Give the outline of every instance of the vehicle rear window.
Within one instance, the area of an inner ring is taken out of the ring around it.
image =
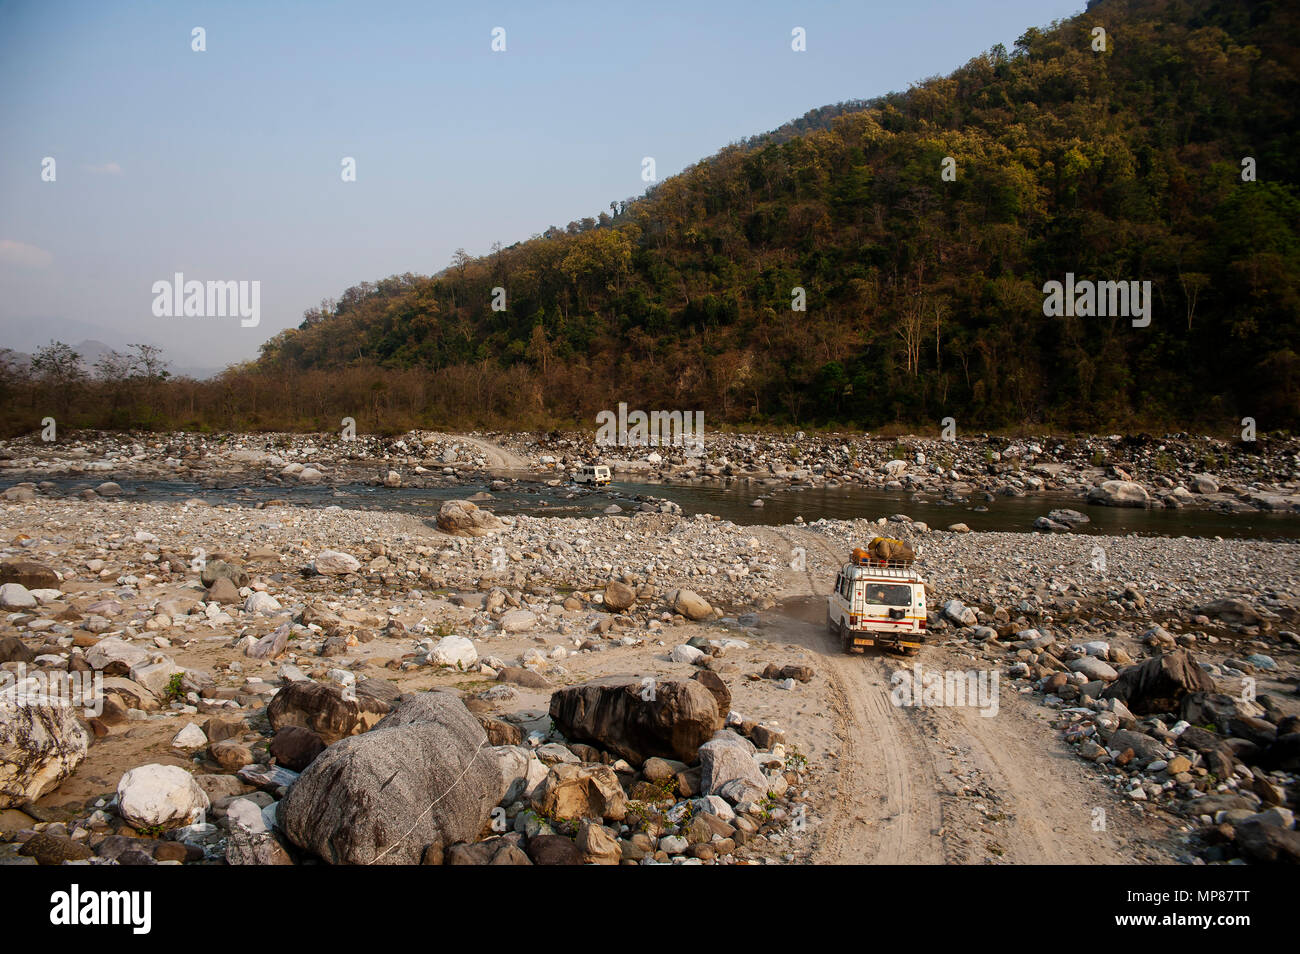
[[[912,590],[910,586],[903,584],[894,584],[872,583],[864,583],[864,598],[866,603],[876,605],[899,606],[906,607],[912,605]]]

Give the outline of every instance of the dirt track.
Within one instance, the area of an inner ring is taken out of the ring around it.
[[[470,444],[479,449],[486,458],[489,473],[530,471],[529,461],[503,448],[497,444],[465,435],[436,432],[426,432],[423,436],[427,439]]]
[[[919,662],[927,670],[968,670],[977,667],[970,658],[939,646],[926,647],[918,657],[905,659],[869,651],[865,656],[846,656],[826,630],[824,598],[843,560],[822,537],[808,529],[764,528],[769,545],[806,549],[806,572],[791,572],[787,603],[794,611],[769,623],[768,639],[786,639],[818,654],[830,684],[830,707],[841,744],[837,769],[827,776],[837,780],[821,810],[827,822],[815,832],[810,860],[816,863],[982,863],[1083,864],[1174,863],[1167,847],[1170,825],[1140,813],[1101,783],[1094,770],[1079,762],[1048,724],[1046,710],[1003,680],[997,714],[987,718],[977,708],[896,707],[891,700],[891,673]]]

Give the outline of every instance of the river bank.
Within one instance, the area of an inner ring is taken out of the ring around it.
[[[1300,538],[1300,497],[1295,493],[1294,456],[1276,443],[1263,455],[1219,449],[1183,450],[1185,475],[1173,470],[1152,477],[1134,448],[1112,447],[1106,454],[1130,457],[1106,468],[1081,465],[1080,455],[1104,453],[1090,443],[1047,451],[1036,443],[990,450],[998,442],[942,444],[929,455],[959,453],[970,472],[934,463],[925,450],[915,449],[909,461],[888,457],[901,446],[841,448],[855,456],[855,470],[840,470],[824,447],[817,444],[818,462],[792,468],[774,460],[771,445],[738,464],[736,435],[718,435],[704,458],[676,463],[653,449],[639,459],[605,457],[617,479],[607,488],[580,487],[571,481],[582,454],[555,455],[567,447],[564,437],[499,436],[513,451],[483,438],[425,434],[390,440],[371,438],[343,441],[324,435],[174,435],[133,440],[116,435],[80,435],[52,444],[29,441],[0,445],[0,477],[14,481],[0,490],[7,498],[123,495],[149,501],[198,497],[217,504],[324,506],[429,514],[445,500],[468,496],[510,514],[580,516],[624,512],[708,513],[744,525],[869,518],[901,512],[935,527],[963,526],[982,531],[1026,531],[1214,537]],[[1194,471],[1216,453],[1220,475]]]

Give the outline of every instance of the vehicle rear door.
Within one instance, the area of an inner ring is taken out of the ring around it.
[[[912,627],[908,617],[913,615],[913,587],[908,583],[900,580],[874,579],[869,577],[857,583],[861,593],[862,614],[866,624],[879,631],[886,632],[906,632]]]

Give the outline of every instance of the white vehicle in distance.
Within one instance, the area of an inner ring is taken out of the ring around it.
[[[850,562],[840,569],[833,592],[828,596],[828,631],[839,638],[844,653],[863,653],[869,645],[910,655],[917,654],[926,640],[927,617],[925,583],[913,563],[909,548],[905,559],[880,558],[877,538],[869,549],[854,548]]]
[[[580,467],[574,478],[574,482],[578,484],[588,484],[594,486],[604,486],[611,483],[611,472],[609,466],[586,464]]]

